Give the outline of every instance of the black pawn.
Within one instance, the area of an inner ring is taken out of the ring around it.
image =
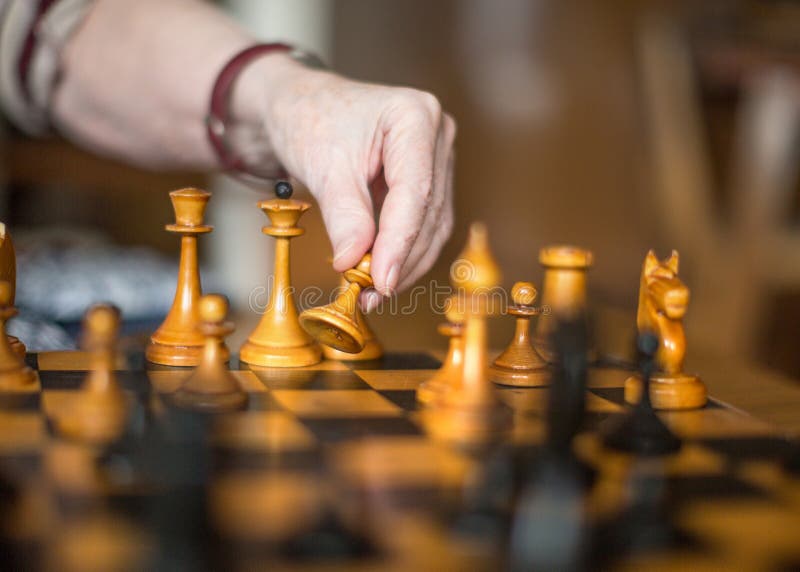
[[[572,457],[572,441],[582,428],[586,413],[586,394],[588,365],[588,335],[585,320],[582,316],[574,320],[560,321],[553,335],[552,344],[556,351],[557,358],[554,367],[554,379],[548,391],[548,402],[546,418],[547,434],[546,447],[550,452],[562,457]]]
[[[620,418],[612,420],[602,431],[605,445],[612,449],[644,456],[658,456],[677,452],[681,447],[681,442],[660,419],[653,408],[650,396],[650,380],[655,367],[655,356],[658,346],[658,339],[655,335],[647,333],[639,336],[637,340],[638,351],[640,356],[640,368],[642,379],[642,390],[641,399]]]
[[[543,450],[535,458],[525,485],[520,494],[511,527],[509,568],[514,572],[533,570],[578,571],[590,568],[587,560],[590,540],[586,514],[584,510],[586,491],[594,479],[594,471],[575,456],[572,442],[582,428],[585,418],[585,395],[587,384],[588,356],[588,337],[585,318],[580,317],[574,320],[559,322],[552,339],[557,355],[553,382],[549,388],[548,407],[546,420],[547,438]]]
[[[155,492],[147,501],[145,518],[158,543],[148,569],[158,572],[203,572],[223,569],[220,545],[210,519],[208,503],[212,461],[210,434],[213,418],[208,414],[172,409],[166,418],[153,425],[141,441],[137,461],[147,482],[152,483]]]
[[[536,570],[546,570],[570,572],[590,569],[587,558],[589,554],[590,538],[586,515],[584,510],[586,484],[585,474],[577,464],[552,457],[548,462],[541,463],[528,486],[522,491],[513,519],[510,541],[510,558],[509,567],[512,572]]]
[[[290,182],[285,180],[279,180],[275,185],[275,193],[278,198],[283,199],[288,199],[292,196],[293,192],[293,188]]]

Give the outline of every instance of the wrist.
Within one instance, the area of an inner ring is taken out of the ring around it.
[[[243,69],[233,88],[230,101],[230,117],[232,121],[239,123],[248,123],[254,125],[260,125],[263,121],[264,110],[274,93],[276,86],[285,85],[287,77],[302,70],[303,66],[287,53],[283,52],[276,52],[262,56],[251,62]]]
[[[269,102],[278,94],[286,92],[294,82],[291,76],[307,73],[306,62],[313,64],[314,58],[284,44],[257,44],[243,50],[234,55],[219,73],[212,90],[206,122],[209,141],[214,149],[221,166],[229,172],[257,184],[286,175],[274,152],[266,125],[267,109],[274,107],[274,102]]]

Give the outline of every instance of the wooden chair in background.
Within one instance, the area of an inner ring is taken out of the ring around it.
[[[764,321],[771,294],[780,289],[800,285],[800,227],[792,227],[789,214],[797,189],[800,143],[800,68],[756,54],[730,54],[727,63],[735,63],[734,75],[742,91],[735,117],[725,190],[715,189],[700,95],[699,75],[686,33],[670,19],[652,18],[645,20],[640,31],[639,60],[647,135],[652,159],[653,203],[664,245],[680,249],[684,272],[692,286],[692,300],[688,317],[692,343],[715,353],[750,359],[755,358],[765,326]]]

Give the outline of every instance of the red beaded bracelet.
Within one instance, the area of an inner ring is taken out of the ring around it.
[[[255,59],[269,53],[278,52],[292,53],[295,49],[291,46],[281,43],[270,43],[251,46],[235,54],[223,68],[217,77],[212,90],[206,124],[208,138],[223,168],[231,174],[250,183],[262,184],[266,181],[286,177],[285,170],[275,165],[267,172],[260,172],[245,164],[244,159],[236,154],[226,136],[230,119],[229,110],[231,92],[236,79],[243,68]]]

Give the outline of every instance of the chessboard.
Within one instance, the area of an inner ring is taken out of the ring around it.
[[[73,400],[91,365],[84,352],[43,352],[25,358],[39,376],[34,389],[15,395],[4,394],[0,409],[0,558],[5,569],[114,570],[243,570],[269,569],[507,570],[516,512],[524,496],[524,482],[538,462],[544,437],[548,388],[499,387],[499,398],[514,411],[513,431],[505,441],[483,450],[463,450],[429,439],[421,419],[414,390],[440,366],[440,360],[428,353],[389,353],[376,362],[325,361],[305,368],[263,368],[230,362],[229,367],[248,395],[246,409],[212,416],[171,409],[168,398],[191,370],[149,364],[137,353],[120,357],[115,373],[134,409],[123,437],[111,446],[94,447],[58,437],[51,423]],[[625,410],[623,385],[630,368],[596,365],[590,369],[583,427],[574,442],[578,457],[592,476],[589,491],[571,522],[568,511],[543,508],[539,517],[552,520],[553,543],[574,533],[582,539],[583,568],[720,570],[724,569],[787,570],[800,567],[800,480],[781,465],[792,447],[776,428],[713,398],[701,409],[658,413],[684,443],[677,455],[642,459],[604,449],[597,429]]]

